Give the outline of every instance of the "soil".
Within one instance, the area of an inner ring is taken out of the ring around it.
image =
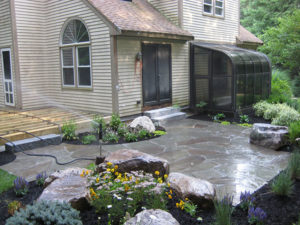
[[[16,159],[16,155],[11,151],[2,151],[4,152],[0,152],[0,166],[7,164],[15,160]]]
[[[296,222],[297,222],[300,211],[300,180],[295,181],[293,195],[290,197],[279,197],[272,193],[270,189],[270,185],[275,178],[273,178],[270,182],[259,189],[253,194],[255,198],[255,206],[263,209],[267,213],[267,218],[264,224],[267,225],[291,225]],[[173,198],[168,200],[167,207],[168,210],[179,223],[183,225],[192,225],[196,224],[203,225],[209,225],[215,222],[214,210],[207,210],[199,211],[194,218],[186,212],[176,208],[176,202],[180,201],[175,195]],[[32,203],[36,199],[38,198],[42,191],[42,188],[38,186],[33,182],[31,182],[29,192],[25,197],[16,197],[13,189],[3,193],[0,196],[0,225],[4,225],[6,219],[10,216],[7,212],[7,202],[15,200],[21,201],[23,205]],[[97,215],[94,208],[90,207],[89,209],[80,213],[80,215],[84,225],[103,224],[107,224],[108,218],[107,214]],[[249,225],[247,218],[247,211],[243,211],[238,205],[234,210],[232,216],[232,224],[237,225]],[[202,222],[197,220],[198,216],[202,218]]]
[[[37,199],[40,195],[42,193],[43,187],[39,186],[34,182],[30,182],[29,185],[29,192],[24,196],[20,197],[16,196],[15,192],[14,192],[13,188],[9,189],[9,190],[4,192],[0,194],[0,225],[4,225],[7,218],[11,217],[10,216],[8,213],[8,209],[7,207],[10,202],[15,201],[20,201],[23,206],[33,203],[33,201]]]
[[[86,145],[88,144],[84,144],[82,141],[83,137],[89,135],[95,135],[97,139],[97,140],[89,144],[88,145],[99,145],[98,136],[98,134],[90,132],[84,132],[78,134],[78,139],[74,140],[67,140],[63,139],[64,144],[65,143],[77,145]],[[120,137],[118,142],[116,143],[104,143],[102,142],[103,145],[112,145],[119,144],[128,143],[125,139],[124,137]],[[157,138],[161,136],[159,135],[155,135],[151,133],[151,136],[149,137],[141,138],[137,138],[137,142],[147,140]],[[165,128],[158,126],[156,127],[156,131],[166,131]]]
[[[200,114],[197,114],[189,117],[189,118],[194,119],[202,120],[207,121],[214,121],[212,118],[212,117],[217,114],[211,114],[204,113]],[[272,122],[269,120],[265,120],[264,118],[255,116],[256,115],[248,115],[249,119],[249,124],[260,123],[266,123],[270,124]],[[227,121],[231,123],[240,123],[240,118],[238,117],[234,117],[234,116],[231,112],[231,114],[228,113],[227,115],[225,112],[225,119],[221,121]]]

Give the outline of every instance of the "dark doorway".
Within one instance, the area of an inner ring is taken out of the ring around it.
[[[171,102],[171,45],[151,44],[143,44],[142,48],[143,64],[143,101],[145,106],[154,105],[158,105],[167,103]]]

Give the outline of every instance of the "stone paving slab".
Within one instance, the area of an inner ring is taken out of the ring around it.
[[[117,145],[107,145],[103,146],[103,150],[104,154],[121,149],[135,149],[150,154],[167,159],[170,163],[170,168],[171,172],[181,172],[188,175],[207,180],[216,185],[216,188],[219,195],[223,195],[227,193],[234,195],[234,203],[238,202],[240,192],[245,190],[254,191],[276,175],[281,170],[285,168],[287,164],[289,153],[283,152],[279,152],[249,144],[249,136],[251,129],[232,125],[227,126],[211,122],[188,119],[178,121],[167,123],[167,135],[158,138],[136,143]],[[17,153],[17,159],[9,164],[0,167],[2,169],[19,176],[24,176],[31,180],[34,180],[36,174],[43,171],[51,172],[68,167],[85,167],[93,161],[80,161],[64,166],[58,166],[52,158],[38,157],[31,157],[27,156],[22,153]],[[65,162],[80,157],[96,157],[99,153],[99,147],[78,145],[62,144],[58,146],[50,146],[28,151],[26,152],[51,154],[56,155],[60,162]]]

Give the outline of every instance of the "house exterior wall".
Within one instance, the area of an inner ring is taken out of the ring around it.
[[[179,21],[178,12],[179,9],[178,0],[149,0],[150,3],[158,10],[164,15],[172,22],[177,25],[179,25]]]
[[[209,16],[203,14],[203,0],[183,0],[183,29],[188,31],[192,33],[196,40],[207,42],[223,43],[227,43],[236,44],[236,38],[239,33],[239,27],[240,23],[239,14],[240,14],[239,9],[240,5],[238,0],[225,0],[224,3],[224,18]]]
[[[28,0],[15,0],[17,30],[19,51],[20,71],[23,98],[22,100],[24,109],[48,106],[54,106],[105,113],[111,113],[112,108],[111,91],[111,76],[110,41],[109,29],[89,6],[81,0],[66,0],[62,1],[56,0],[38,0],[34,1]],[[60,52],[60,39],[63,27],[66,21],[72,18],[80,18],[86,25],[90,35],[91,47],[92,85],[92,89],[88,90],[82,90],[62,87],[62,82]]]
[[[10,48],[11,50],[12,69],[13,81],[15,77],[14,74],[14,65],[13,48],[12,27],[11,15],[10,0],[3,0],[1,1],[0,2],[0,20],[1,24],[0,29],[0,50],[6,48]],[[0,107],[4,107],[5,105],[5,100],[3,79],[2,60],[2,55],[0,55]],[[14,93],[16,89],[15,86],[15,81],[14,83]],[[14,95],[16,98],[16,93]]]
[[[142,88],[142,73],[140,63],[135,63],[135,58],[137,53],[142,51],[141,47],[143,41],[144,43],[167,44],[171,44],[172,84],[172,103],[183,106],[189,104],[189,58],[188,53],[189,49],[187,42],[171,42],[162,40],[133,38],[129,37],[118,37],[117,44],[118,65],[119,85],[120,90],[118,94],[119,102],[119,112],[121,116],[127,116],[141,113],[143,105]],[[137,100],[141,102],[141,104],[137,104]]]

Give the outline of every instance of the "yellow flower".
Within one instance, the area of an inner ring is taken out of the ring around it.
[[[179,208],[179,203],[176,203],[176,207]]]
[[[124,187],[125,192],[127,192],[130,188],[126,183]]]
[[[136,180],[135,183],[138,184],[139,182],[139,180]]]
[[[168,195],[168,198],[171,199],[172,199],[172,195]]]
[[[185,201],[188,201],[190,199],[186,198],[185,197]]]
[[[161,180],[159,180],[160,185],[162,183],[164,182]]]
[[[168,175],[166,173],[164,176],[164,179],[167,179],[168,177]]]
[[[132,176],[130,176],[129,178],[130,182],[132,180]]]
[[[118,169],[118,165],[116,165],[114,167],[116,171]]]
[[[111,172],[114,173],[114,169],[111,169]]]
[[[117,172],[115,172],[115,176],[118,176],[120,174]]]
[[[173,194],[172,188],[171,190],[170,188],[170,193]]]
[[[167,183],[167,186],[170,187],[170,183]]]
[[[184,210],[184,206],[183,207],[182,205],[181,210]]]
[[[159,176],[160,172],[159,171],[155,171],[155,175]]]
[[[86,176],[84,175],[84,171],[79,175],[82,177]]]
[[[109,168],[107,168],[107,172],[111,172],[111,169]]]
[[[99,177],[97,177],[96,180],[97,184],[99,181]]]
[[[107,162],[107,166],[110,166],[108,167],[112,166],[112,163],[111,162]]]
[[[89,173],[89,171],[85,171],[85,174],[88,175]]]

